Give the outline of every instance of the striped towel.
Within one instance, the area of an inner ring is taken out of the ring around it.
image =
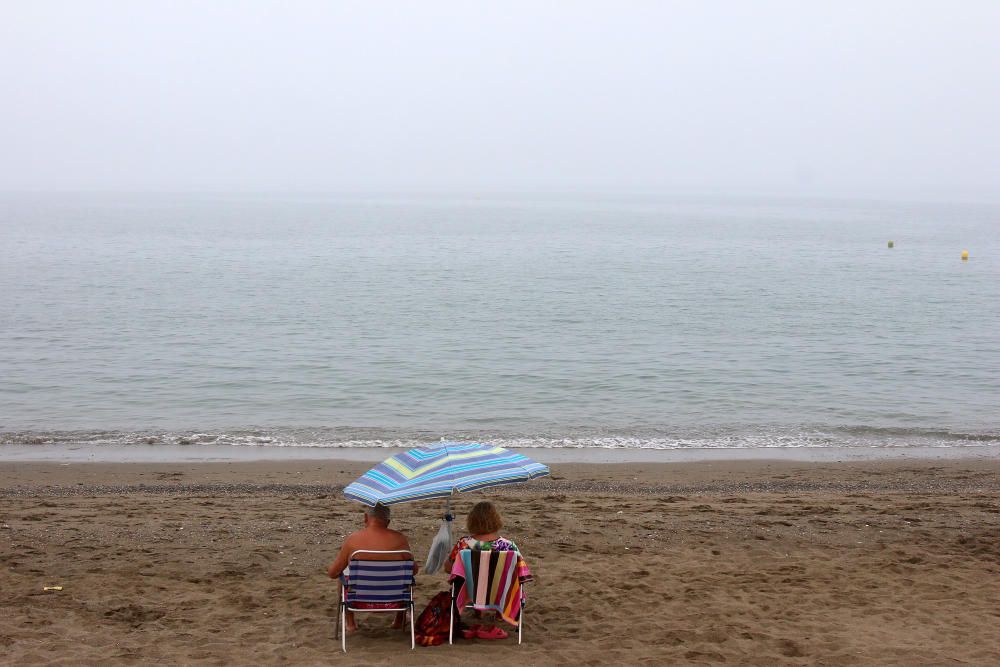
[[[347,595],[346,602],[370,602],[374,603],[397,602],[411,602],[410,586],[414,583],[414,562],[410,560],[379,561],[375,560],[352,560],[349,566]]]
[[[459,608],[470,606],[478,610],[491,610],[499,612],[503,619],[515,626],[519,623],[520,611],[524,601],[519,574],[522,569],[527,570],[518,551],[475,551],[466,549],[461,551],[452,569],[452,575],[463,578],[465,582],[457,596],[456,601]]]

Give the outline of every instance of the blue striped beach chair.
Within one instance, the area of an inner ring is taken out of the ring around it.
[[[337,628],[341,638],[342,649],[346,654],[346,612],[408,612],[411,632],[411,649],[415,648],[414,606],[412,591],[414,583],[414,560],[411,551],[382,551],[358,550],[351,554],[348,567],[341,581]],[[382,556],[395,555],[400,560],[370,560],[371,555]],[[378,609],[365,606],[373,603],[379,604]]]

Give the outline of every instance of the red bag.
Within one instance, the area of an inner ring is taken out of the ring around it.
[[[427,606],[416,619],[415,624],[416,643],[423,646],[433,646],[443,644],[448,640],[449,630],[449,607],[451,603],[450,592],[439,592],[430,601]],[[456,629],[456,636],[461,637],[460,629]],[[456,614],[456,628],[460,628],[457,615]]]

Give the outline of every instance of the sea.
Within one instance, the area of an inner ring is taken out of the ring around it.
[[[639,449],[968,448],[1000,445],[1000,204],[711,196],[483,195],[9,194],[0,196],[0,460],[11,447],[127,447],[392,448],[450,440],[490,442],[513,448]]]

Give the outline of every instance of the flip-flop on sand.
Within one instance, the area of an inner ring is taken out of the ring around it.
[[[509,636],[507,632],[498,626],[487,627],[479,627],[476,632],[476,636],[481,639],[492,640],[504,639]]]

